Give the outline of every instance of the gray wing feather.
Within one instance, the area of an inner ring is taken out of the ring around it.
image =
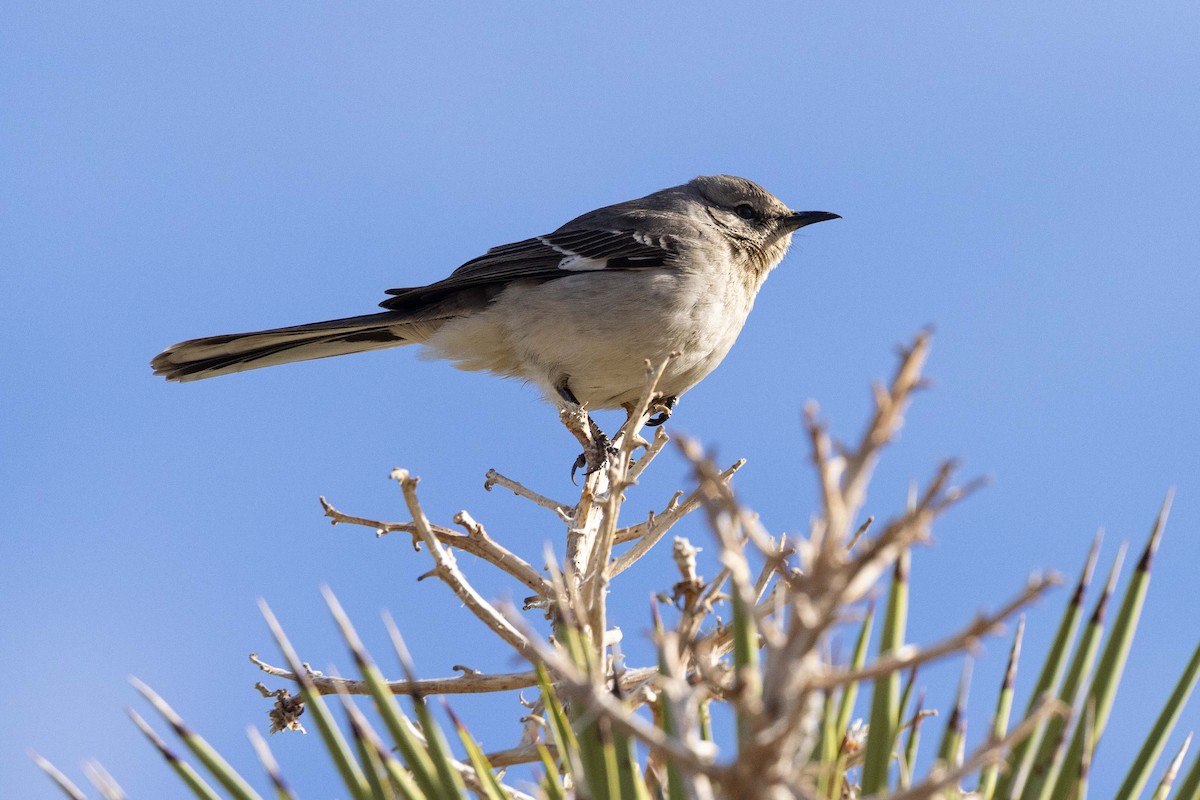
[[[651,237],[633,231],[575,228],[491,248],[486,254],[465,263],[443,280],[421,287],[390,289],[386,293],[394,296],[379,304],[385,308],[400,311],[411,311],[452,300],[452,305],[485,303],[512,281],[546,281],[578,273],[562,265],[573,257],[605,262],[600,268],[606,270],[634,270],[667,266],[676,256],[675,242],[668,236]]]

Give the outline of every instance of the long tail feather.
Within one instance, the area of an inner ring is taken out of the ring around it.
[[[428,324],[412,323],[404,314],[386,313],[376,314],[248,333],[219,335],[186,341],[169,347],[150,362],[156,373],[174,381],[192,381],[280,364],[394,347],[423,340]]]

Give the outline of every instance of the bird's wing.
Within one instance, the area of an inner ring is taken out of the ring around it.
[[[445,279],[426,286],[388,290],[386,294],[395,295],[380,304],[384,308],[400,311],[414,311],[465,294],[486,302],[512,281],[545,281],[587,271],[636,270],[668,266],[677,255],[676,243],[671,236],[654,236],[633,231],[585,228],[574,228],[492,248],[486,254],[465,263]]]

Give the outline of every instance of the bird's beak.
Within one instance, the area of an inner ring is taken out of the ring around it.
[[[841,219],[840,215],[828,212],[820,211],[805,211],[803,212],[794,212],[782,219],[782,226],[789,231],[794,231],[805,226],[820,222],[836,219]]]

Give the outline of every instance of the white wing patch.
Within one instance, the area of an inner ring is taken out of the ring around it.
[[[607,265],[607,259],[597,259],[589,258],[576,254],[572,254],[562,259],[558,264],[558,268],[567,271],[592,271],[605,269]]]
[[[540,243],[558,252],[568,256],[575,255],[571,250],[561,247],[555,244],[549,239],[543,236],[535,237]]]

